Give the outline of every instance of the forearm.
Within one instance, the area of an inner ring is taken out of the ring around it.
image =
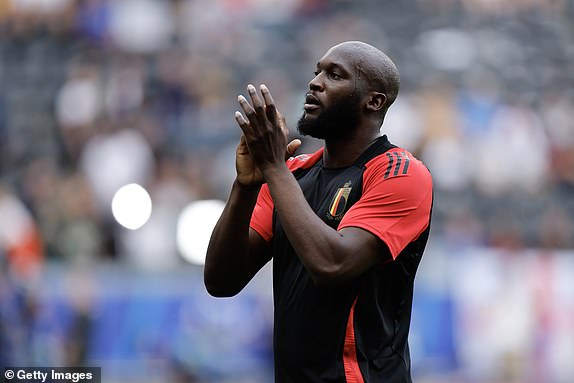
[[[316,215],[307,202],[296,180],[286,167],[279,166],[266,169],[265,175],[275,206],[283,228],[291,244],[304,265],[317,284],[329,285],[329,280],[342,276],[345,272],[347,256],[352,250],[342,234],[326,224]]]
[[[207,251],[204,272],[204,279],[207,290],[213,295],[220,296],[234,295],[241,290],[253,275],[249,249],[249,225],[251,216],[260,187],[246,187],[234,182],[228,201],[220,218],[213,231]]]

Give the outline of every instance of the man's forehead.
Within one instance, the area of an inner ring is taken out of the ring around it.
[[[356,57],[354,53],[348,49],[345,49],[339,46],[335,46],[327,51],[317,64],[319,66],[328,64],[333,65],[337,65],[345,69],[350,70],[355,66],[356,62]]]

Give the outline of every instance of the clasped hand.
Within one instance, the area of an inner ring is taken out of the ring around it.
[[[237,180],[244,185],[255,185],[265,182],[264,175],[265,171],[275,166],[283,165],[285,161],[300,145],[302,141],[295,139],[287,145],[288,135],[288,130],[284,119],[277,109],[268,88],[264,85],[260,85],[261,98],[252,84],[247,87],[251,103],[242,95],[238,96],[238,101],[245,115],[238,111],[235,114],[235,118],[243,133],[237,149],[236,160]]]

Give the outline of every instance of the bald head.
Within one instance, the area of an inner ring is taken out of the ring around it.
[[[353,64],[357,74],[360,76],[366,91],[376,91],[385,94],[386,98],[385,111],[395,100],[398,94],[400,86],[400,75],[395,65],[387,55],[372,45],[359,41],[347,41],[330,48],[327,54],[335,52],[348,57]]]

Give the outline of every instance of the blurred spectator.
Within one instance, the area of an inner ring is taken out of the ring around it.
[[[182,209],[192,200],[198,197],[195,191],[186,185],[177,163],[172,157],[159,158],[153,183],[150,187],[153,209],[152,215],[144,227],[135,231],[118,228],[117,233],[119,246],[123,254],[131,264],[139,268],[150,271],[172,270],[181,264],[176,242],[177,222]]]
[[[6,262],[10,271],[18,278],[24,280],[34,278],[35,279],[44,260],[44,255],[42,243],[37,227],[29,211],[18,197],[12,193],[4,186],[0,183],[0,253],[6,257]]]
[[[90,348],[90,340],[93,329],[94,287],[95,289],[93,278],[85,266],[79,266],[71,269],[65,282],[68,288],[70,305],[72,309],[69,334],[67,334],[67,341],[65,345],[65,352],[66,366],[75,367],[87,366],[88,356]]]
[[[475,137],[474,155],[476,160],[474,164],[475,181],[479,189],[485,194],[497,194],[517,190],[528,192],[534,192],[545,184],[549,168],[547,139],[538,116],[530,111],[525,105],[517,104],[515,105],[499,105],[488,126],[486,131]]]
[[[44,264],[44,251],[41,237],[37,227],[29,211],[20,199],[5,185],[0,183],[0,363],[4,362],[6,366],[26,363],[33,354],[32,341],[33,326],[37,311],[37,302],[36,289],[41,270]]]
[[[151,53],[159,51],[169,44],[172,32],[173,24],[172,3],[168,1],[140,0],[109,1],[109,9],[110,14],[108,30],[112,41],[120,50],[128,52],[139,53]]]
[[[540,235],[540,243],[541,247],[551,249],[570,249],[574,248],[574,219],[568,212],[556,206],[551,206],[548,210],[544,212],[540,220],[540,225],[539,229]]]
[[[574,94],[570,93],[557,91],[557,92],[552,91],[545,94],[542,100],[541,111],[545,129],[549,139],[550,160],[556,177],[556,181],[573,186],[574,184],[574,124],[571,122],[574,121]]]
[[[102,91],[100,83],[100,77],[98,69],[94,64],[90,63],[73,66],[66,81],[61,88],[57,96],[56,103],[56,118],[62,130],[62,135],[68,154],[74,162],[78,161],[81,152],[86,142],[93,133],[95,124],[102,110]]]
[[[80,167],[93,191],[98,212],[103,217],[108,217],[110,213],[110,206],[113,196],[121,186],[131,183],[146,184],[153,173],[155,162],[151,148],[141,133],[132,128],[116,127],[111,122],[107,130],[102,131],[90,138],[81,154],[80,161]]]

